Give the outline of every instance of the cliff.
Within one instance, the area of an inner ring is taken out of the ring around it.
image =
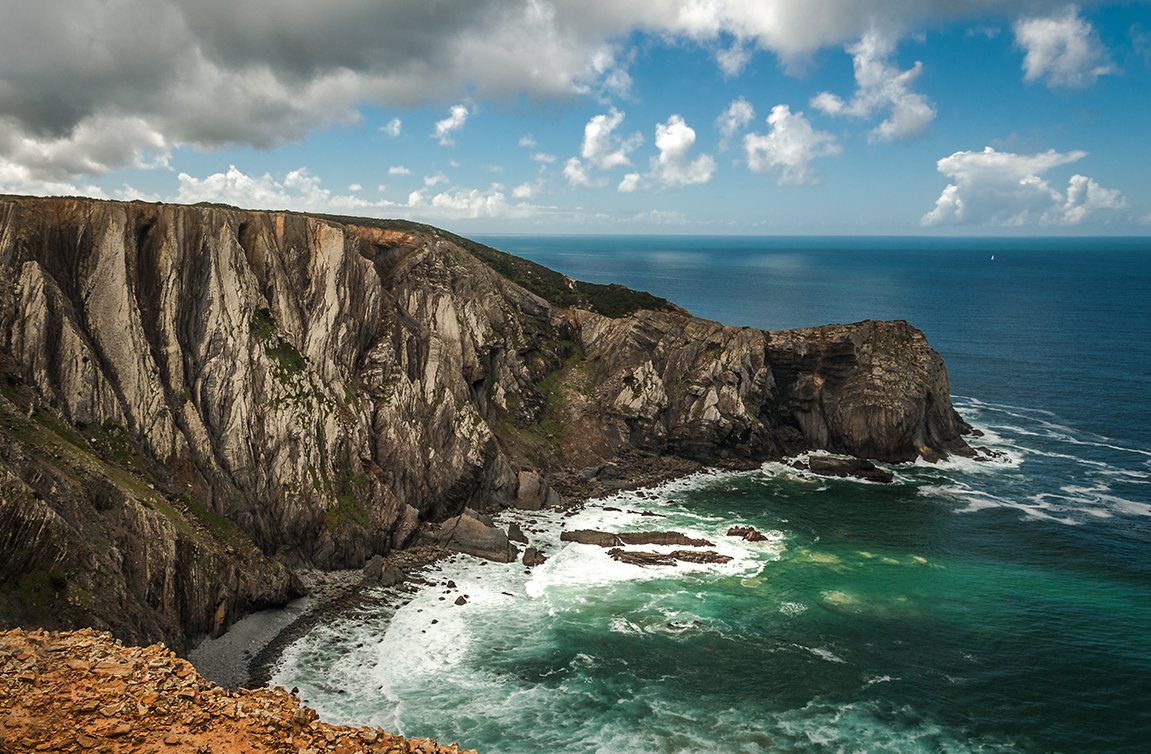
[[[0,552],[0,623],[64,628],[91,624],[139,645],[161,640],[180,650],[191,637],[218,632],[248,610],[282,602],[301,591],[292,567],[358,567],[372,556],[407,544],[421,524],[508,505],[535,507],[558,498],[550,480],[621,458],[669,454],[705,463],[742,467],[812,449],[893,462],[970,452],[960,436],[967,428],[951,407],[946,368],[920,332],[904,322],[874,322],[773,333],[699,320],[656,298],[608,286],[590,287],[426,226],[201,207],[13,197],[0,203]],[[557,301],[589,308],[564,308],[529,291],[528,286]]]

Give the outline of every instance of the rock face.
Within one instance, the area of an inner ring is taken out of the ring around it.
[[[626,456],[670,454],[705,463],[743,467],[813,449],[891,462],[969,452],[960,435],[968,429],[951,408],[946,370],[922,334],[904,322],[870,322],[771,333],[699,320],[674,307],[617,317],[560,308],[504,278],[448,234],[426,228],[406,232],[283,213],[63,199],[7,198],[0,208],[0,551],[17,554],[0,562],[0,625],[99,626],[138,644],[161,640],[180,648],[188,638],[221,630],[249,608],[285,601],[299,591],[289,567],[359,568],[371,557],[413,540],[422,522],[444,522],[471,508],[547,505],[559,497],[547,478],[559,469],[612,468]]]

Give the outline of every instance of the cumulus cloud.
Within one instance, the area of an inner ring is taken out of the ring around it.
[[[412,192],[407,207],[413,216],[442,220],[446,219],[515,218],[528,217],[534,214],[538,208],[525,204],[514,205],[508,202],[502,184],[493,184],[488,190],[459,188],[432,195],[426,189]]]
[[[660,155],[651,159],[651,173],[653,178],[669,188],[676,188],[689,185],[708,183],[717,167],[715,161],[710,155],[702,154],[692,160],[689,156],[696,140],[696,132],[678,115],[672,115],[666,123],[657,124],[655,143]]]
[[[1031,156],[999,151],[987,146],[982,152],[958,152],[937,162],[937,170],[955,181],[944,189],[933,210],[922,216],[921,225],[970,224],[1013,226],[1032,224],[1049,225],[1079,225],[1103,210],[1118,210],[1127,207],[1127,202],[1118,190],[1103,188],[1092,179],[1078,174],[1071,177],[1066,196],[1054,188],[1042,177],[1048,170],[1078,161],[1088,154],[1082,151],[1062,153],[1051,150]]]
[[[569,185],[574,188],[594,188],[603,186],[607,183],[606,179],[592,179],[588,172],[587,167],[583,165],[579,158],[573,157],[566,162],[563,170],[563,174],[568,181]]]
[[[406,203],[398,203],[386,200],[372,202],[352,195],[336,195],[321,186],[321,180],[304,168],[292,171],[281,179],[268,175],[250,177],[232,165],[226,173],[219,173],[200,179],[184,174],[179,175],[180,186],[178,195],[165,200],[186,203],[209,201],[261,209],[345,213],[351,211],[367,215],[378,215],[402,208],[406,216],[433,221],[488,218],[521,218],[536,214],[540,208],[530,204],[509,202],[501,184],[493,184],[487,189],[456,188],[435,192],[430,187],[411,192]]]
[[[753,53],[740,42],[736,42],[731,48],[719,50],[716,54],[717,63],[726,78],[739,75],[750,60]]]
[[[633,193],[647,188],[647,183],[641,173],[637,172],[633,172],[625,175],[617,187],[617,191],[621,193]]]
[[[1020,20],[1013,27],[1016,37],[1016,45],[1026,52],[1023,63],[1024,81],[1031,82],[1043,78],[1049,88],[1085,88],[1096,83],[1099,76],[1116,73],[1116,68],[1109,62],[1107,51],[1098,39],[1091,24],[1080,16],[1078,7],[1070,4],[1059,14],[1046,17],[1033,17]]]
[[[869,134],[869,139],[890,141],[909,138],[922,134],[936,115],[936,111],[924,95],[912,91],[911,87],[922,72],[922,63],[917,61],[911,69],[903,71],[887,62],[895,50],[894,39],[881,32],[873,30],[863,35],[859,42],[844,49],[853,56],[857,90],[849,103],[831,92],[821,92],[810,100],[811,106],[831,116],[847,115],[860,118],[870,118],[875,111],[888,110],[889,116]]]
[[[453,4],[451,12],[424,0],[334,0],[325,3],[275,0],[54,0],[6,4],[0,37],[0,163],[10,175],[23,170],[27,181],[56,185],[126,167],[157,166],[170,151],[183,146],[209,151],[242,147],[271,148],[303,139],[311,130],[335,123],[358,124],[361,106],[407,107],[462,98],[540,101],[630,96],[632,49],[622,42],[636,32],[714,45],[735,40],[717,59],[725,72],[739,71],[751,50],[769,51],[786,64],[802,64],[815,50],[857,39],[875,27],[895,38],[915,26],[986,13],[987,0],[477,0]],[[997,0],[996,9],[1007,16],[1033,12],[1034,0]]]
[[[463,104],[453,106],[448,117],[435,123],[434,138],[438,138],[441,145],[449,146],[454,145],[453,134],[461,130],[465,124],[469,113],[468,108]]]
[[[410,175],[412,171],[404,166],[391,166],[388,171],[390,175]]]
[[[533,198],[543,191],[546,185],[546,177],[541,175],[535,181],[529,182],[525,182],[515,187],[512,192],[513,198],[524,199],[528,199]]]
[[[643,143],[643,137],[638,131],[625,139],[620,138],[614,131],[623,121],[626,115],[612,107],[609,113],[593,116],[585,126],[584,137],[580,154],[601,170],[609,170],[617,166],[632,165],[627,155]]]
[[[381,131],[394,138],[399,136],[402,131],[402,121],[398,118],[392,118],[385,126],[381,127]]]
[[[393,205],[388,201],[372,202],[350,195],[333,195],[331,191],[322,187],[320,179],[310,174],[305,167],[290,172],[282,179],[277,179],[268,174],[259,177],[247,175],[231,165],[227,173],[216,173],[200,180],[185,173],[178,174],[179,190],[177,196],[168,200],[189,204],[205,201],[223,203],[254,209],[312,211],[336,210],[343,211],[354,210],[358,211]]]
[[[749,168],[756,173],[770,174],[778,171],[777,185],[807,185],[818,183],[819,177],[810,167],[811,161],[817,157],[835,156],[841,153],[842,147],[835,143],[835,137],[829,133],[815,130],[801,112],[792,114],[788,105],[782,104],[774,107],[766,122],[771,128],[767,134],[748,133],[743,140]]]
[[[726,150],[732,138],[754,120],[755,116],[754,107],[742,96],[732,101],[728,108],[717,118],[716,125],[721,135],[720,150]]]

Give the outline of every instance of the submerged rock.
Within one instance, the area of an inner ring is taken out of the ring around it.
[[[656,532],[643,532],[611,533],[592,530],[574,530],[561,533],[561,541],[568,541],[605,547],[613,547],[623,545],[673,545],[697,547],[713,546],[715,544],[705,539],[691,538],[681,533],[672,531]]]
[[[768,538],[753,527],[730,527],[726,536],[734,536],[742,538],[743,540],[751,542],[766,541]]]
[[[715,563],[720,564],[729,562],[734,558],[711,551],[701,551],[679,550],[664,554],[660,553],[636,551],[629,551],[618,548],[613,548],[608,553],[614,560],[638,566],[675,566],[679,561],[703,564]]]
[[[518,523],[513,521],[508,525],[508,533],[507,535],[509,540],[518,542],[522,544],[527,544],[529,540]]]
[[[525,551],[523,557],[523,565],[529,568],[544,564],[547,559],[536,547],[528,547]]]
[[[812,473],[824,476],[847,477],[852,477],[880,483],[891,483],[894,478],[893,474],[877,467],[869,461],[856,458],[838,458],[822,456],[812,456],[809,460],[809,468]]]

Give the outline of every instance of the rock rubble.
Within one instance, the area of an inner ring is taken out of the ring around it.
[[[0,751],[55,752],[105,754],[240,754],[244,752],[274,752],[289,754],[477,754],[474,749],[463,750],[455,743],[444,745],[430,738],[403,738],[378,728],[338,726],[322,722],[314,710],[300,706],[298,697],[278,687],[230,692],[202,679],[189,664],[160,644],[142,648],[123,647],[108,634],[88,629],[58,633],[15,629],[0,634]]]

